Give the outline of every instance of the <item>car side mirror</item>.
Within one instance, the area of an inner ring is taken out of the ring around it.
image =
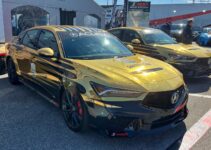
[[[53,57],[54,55],[54,51],[50,48],[42,48],[38,50],[38,54],[41,56],[48,57]]]
[[[132,44],[141,44],[140,40],[138,39],[134,39],[130,42],[132,42]]]
[[[127,45],[127,48],[132,51],[133,49],[134,51],[134,47],[131,45]]]
[[[176,41],[176,38],[172,37],[173,40]]]

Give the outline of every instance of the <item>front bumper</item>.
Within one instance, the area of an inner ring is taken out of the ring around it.
[[[199,60],[198,58],[196,62],[190,62],[178,63],[172,64],[172,65],[183,73],[184,77],[191,78],[195,78],[200,77],[207,76],[211,75],[211,64],[208,64],[208,58],[200,58]]]
[[[188,95],[187,93],[183,93],[183,94],[180,98],[177,103],[173,105],[168,108],[165,108],[151,107],[150,104],[144,105],[143,102],[138,101],[124,102],[106,102],[107,104],[116,106],[120,106],[120,108],[102,108],[102,106],[95,105],[95,110],[99,110],[106,109],[107,115],[102,116],[101,114],[94,116],[91,117],[91,124],[93,124],[98,128],[109,131],[110,134],[116,133],[120,133],[124,132],[128,133],[133,132],[137,133],[140,132],[149,132],[153,130],[158,130],[164,128],[173,127],[180,123],[181,122],[186,118],[188,114],[187,103],[188,99]]]

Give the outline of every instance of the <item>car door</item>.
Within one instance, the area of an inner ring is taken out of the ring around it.
[[[20,73],[24,78],[31,79],[32,73],[33,66],[32,68],[31,63],[31,61],[33,57],[36,52],[37,48],[36,46],[38,33],[39,31],[35,29],[27,31],[26,31],[23,37],[20,37],[23,35],[20,35],[20,36],[17,43],[16,43],[14,47],[15,47],[16,58]]]
[[[147,51],[142,47],[143,43],[140,36],[136,31],[127,29],[123,31],[122,41],[126,44],[124,45],[132,45],[134,49],[133,52],[136,53],[147,55],[148,55],[148,51]],[[135,39],[137,39],[142,43],[138,44],[132,43],[132,39],[133,41]]]
[[[110,30],[109,32],[118,38],[122,41],[122,31],[124,30],[118,29],[113,29],[115,30]]]
[[[145,44],[142,39],[139,33],[136,32],[138,31],[132,30],[126,29],[128,30],[124,30],[122,40],[127,46],[129,44],[133,46],[133,52],[136,53],[145,55],[153,57],[158,59],[162,59],[162,55],[161,57],[158,51],[156,51],[156,48],[150,45],[145,45]],[[140,42],[140,44],[133,43],[133,42],[131,41],[135,39],[138,39]]]
[[[55,36],[53,32],[46,30],[41,30],[39,36],[37,44],[38,49],[45,48],[51,48],[54,52],[54,57],[48,57],[37,55],[36,56],[33,60],[34,64],[36,67],[36,79],[45,90],[48,93],[46,93],[49,97],[54,99],[58,97],[59,93],[59,90],[61,86],[62,76],[63,73],[59,62],[57,60],[60,55],[59,51],[59,47]]]

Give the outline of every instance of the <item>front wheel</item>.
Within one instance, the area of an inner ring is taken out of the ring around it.
[[[0,75],[2,75],[6,72],[5,68],[6,70],[5,66],[5,62],[3,58],[0,58]]]
[[[80,95],[78,94],[74,95],[74,96],[69,94],[69,92],[65,91],[62,96],[62,100],[61,104],[64,118],[67,125],[72,131],[76,132],[80,132],[84,131],[87,127],[88,118],[88,114],[84,103]]]
[[[15,85],[18,84],[19,84],[19,80],[18,76],[16,72],[16,68],[14,62],[13,63],[12,59],[9,59],[7,62],[7,66],[8,76],[10,83]]]

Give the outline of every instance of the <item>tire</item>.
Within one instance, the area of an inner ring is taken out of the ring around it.
[[[2,75],[6,73],[5,69],[5,65],[3,61],[0,61],[0,75]]]
[[[8,78],[11,84],[16,85],[20,83],[19,80],[16,70],[16,68],[14,63],[11,58],[7,61],[7,68],[8,74]]]
[[[85,105],[84,102],[79,94],[74,95],[76,96],[72,96],[66,91],[64,92],[63,92],[61,100],[61,106],[63,114],[64,119],[66,123],[69,128],[70,129],[75,132],[83,132],[87,129],[88,119],[88,113]]]

